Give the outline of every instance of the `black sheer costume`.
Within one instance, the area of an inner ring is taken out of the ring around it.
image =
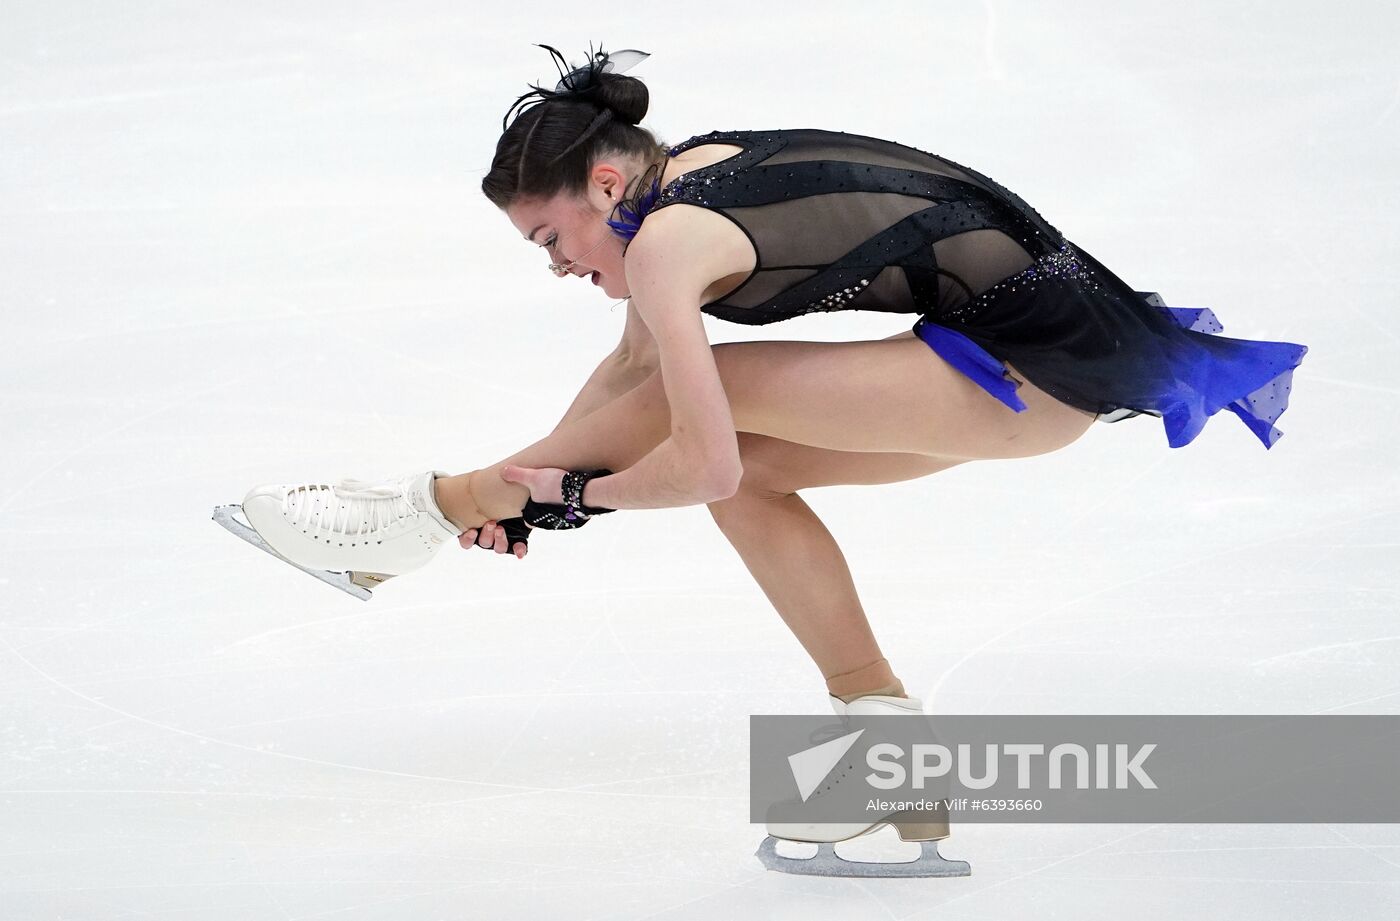
[[[1273,424],[1287,407],[1292,372],[1308,349],[1298,344],[1225,338],[1210,309],[1168,308],[1158,295],[1135,291],[1062,235],[1022,199],[986,176],[944,158],[889,141],[816,129],[716,132],[690,139],[668,150],[671,156],[704,143],[741,145],[743,152],[680,177],[663,188],[654,179],[617,232],[628,238],[649,212],[680,202],[723,213],[748,235],[757,253],[757,267],[737,290],[701,310],[720,319],[747,324],[766,324],[817,311],[858,310],[922,314],[913,329],[932,349],[1014,411],[1025,410],[1003,360],[1060,401],[1113,422],[1144,413],[1162,418],[1171,448],[1190,443],[1213,413],[1229,408],[1269,447],[1282,435]]]

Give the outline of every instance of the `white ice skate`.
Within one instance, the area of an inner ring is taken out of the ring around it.
[[[446,472],[431,471],[375,482],[345,479],[337,486],[316,483],[267,485],[252,488],[240,505],[217,506],[212,518],[239,537],[311,575],[361,599],[370,600],[372,588],[390,578],[425,566],[443,546],[454,541],[460,532],[443,515],[434,498],[433,480]]]
[[[910,813],[892,813],[875,822],[767,823],[768,834],[755,854],[767,869],[801,875],[853,877],[949,877],[970,875],[970,864],[965,861],[944,859],[939,853],[937,841],[948,837],[950,833],[946,818]],[[876,832],[891,825],[901,840],[921,843],[920,857],[908,862],[878,862],[847,859],[836,853],[834,845]],[[834,696],[829,698],[837,716],[922,715],[922,705],[919,699],[868,695],[846,703]],[[779,841],[817,843],[816,855],[808,858],[783,856],[776,851]],[[841,782],[841,775],[835,775],[830,782],[835,785]]]

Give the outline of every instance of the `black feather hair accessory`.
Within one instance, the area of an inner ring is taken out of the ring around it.
[[[562,97],[594,99],[601,86],[600,75],[606,73],[621,74],[647,58],[650,54],[633,49],[626,49],[610,53],[603,51],[601,45],[595,53],[590,42],[589,62],[584,65],[571,68],[557,49],[547,45],[535,45],[550,53],[561,78],[552,90],[533,84],[527,84],[532,90],[519,97],[503,117],[502,130],[506,128],[512,114],[519,115],[535,105]]]

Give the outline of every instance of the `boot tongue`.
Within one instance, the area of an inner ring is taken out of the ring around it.
[[[428,512],[436,507],[432,499],[431,483],[433,478],[431,473],[409,476],[402,481],[404,496],[415,510],[421,512]]]
[[[445,529],[455,535],[462,533],[448,521],[436,503],[434,495],[433,482],[438,476],[449,476],[444,471],[428,471],[421,474],[410,476],[403,481],[404,496],[415,510],[429,514]]]
[[[351,498],[359,496],[374,498],[381,497],[391,497],[399,494],[399,490],[396,486],[346,478],[333,488],[336,495],[347,498]]]

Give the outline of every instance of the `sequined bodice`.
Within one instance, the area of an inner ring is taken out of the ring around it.
[[[691,138],[668,151],[673,156],[700,144],[727,143],[744,147],[741,153],[686,173],[657,190],[645,213],[682,202],[722,213],[746,233],[757,251],[756,266],[748,278],[722,300],[702,306],[705,313],[744,324],[764,324],[814,312],[850,309],[923,314],[947,323],[969,320],[980,298],[1000,283],[1066,269],[1063,237],[1024,201],[988,177],[936,155],[880,139],[816,129],[715,132]]]
[[[653,180],[618,232],[633,232],[654,209],[683,203],[720,212],[744,232],[756,250],[755,268],[737,289],[700,309],[721,319],[762,325],[808,313],[849,309],[922,314],[911,330],[947,363],[1015,413],[1030,408],[1019,392],[1027,380],[1058,401],[1109,422],[1141,414],[1161,416],[1172,448],[1191,442],[1211,414],[1228,407],[1268,446],[1281,434],[1273,424],[1286,406],[1292,372],[1308,349],[1300,344],[1216,338],[1222,327],[1207,310],[1168,307],[1158,294],[1136,290],[1069,241],[1020,198],[988,177],[936,155],[880,139],[812,129],[712,132],[671,148],[672,156],[704,143],[731,143],[743,148],[737,155],[685,173],[663,187]]]

